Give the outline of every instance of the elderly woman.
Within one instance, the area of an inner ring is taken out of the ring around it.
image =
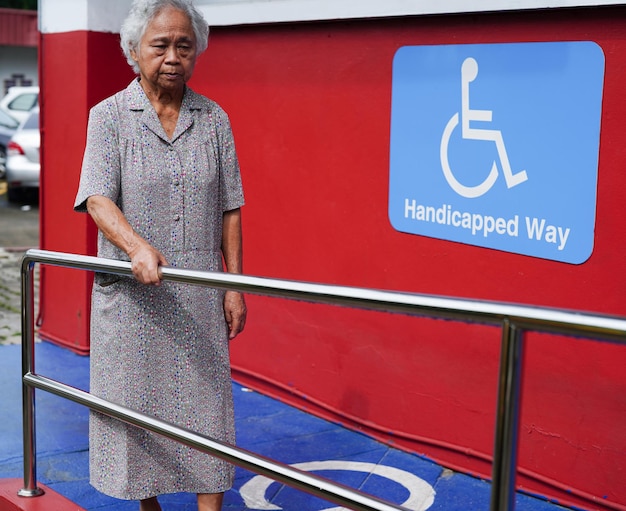
[[[135,0],[121,31],[121,47],[138,77],[124,90],[96,105],[90,113],[86,146],[75,210],[88,212],[98,227],[98,254],[102,257],[131,261],[134,278],[96,274],[92,296],[91,345],[91,392],[95,395],[226,442],[234,443],[234,422],[228,342],[244,329],[246,308],[242,294],[160,281],[159,265],[219,271],[242,272],[241,208],[243,199],[239,168],[228,117],[217,104],[186,87],[199,54],[207,48],[208,25],[189,0]],[[140,500],[140,510],[161,509],[156,496],[176,492],[197,493],[199,510],[220,510],[224,491],[231,487],[234,469],[229,464],[167,439],[93,412],[90,423],[90,475],[92,484],[102,492],[121,499]]]

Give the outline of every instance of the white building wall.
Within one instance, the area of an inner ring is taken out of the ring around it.
[[[37,48],[30,47],[0,46],[0,97],[4,96],[9,85],[38,85],[38,57]]]

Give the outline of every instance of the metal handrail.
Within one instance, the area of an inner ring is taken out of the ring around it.
[[[502,342],[499,376],[491,498],[491,511],[514,510],[524,331],[538,331],[608,341],[626,345],[626,318],[538,307],[428,295],[393,292],[342,286],[309,283],[222,273],[162,267],[160,276],[165,280],[264,295],[373,310],[501,326]],[[77,269],[132,276],[131,263],[88,256],[29,249],[22,261],[22,340],[24,440],[24,487],[19,493],[23,496],[35,496],[43,493],[36,485],[34,388],[48,391],[129,423],[145,428],[337,504],[359,511],[388,511],[405,509],[345,486],[260,456],[244,449],[224,443],[111,403],[69,386],[36,374],[34,360],[34,327],[33,270],[35,262]]]

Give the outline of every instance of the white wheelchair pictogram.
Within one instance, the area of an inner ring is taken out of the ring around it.
[[[462,139],[469,140],[493,141],[496,146],[498,156],[507,187],[511,188],[527,180],[527,175],[525,169],[514,174],[511,168],[501,131],[471,127],[470,123],[474,121],[491,122],[493,111],[489,110],[471,110],[470,105],[470,83],[475,80],[478,74],[478,62],[473,58],[469,57],[464,60],[461,71],[462,112],[461,110]],[[457,111],[448,122],[443,132],[440,145],[440,157],[443,173],[450,186],[460,195],[467,198],[474,198],[482,196],[492,188],[498,176],[498,167],[495,160],[487,177],[483,182],[475,186],[465,186],[456,179],[450,167],[448,157],[448,147],[451,136],[454,130],[459,123],[459,114]]]

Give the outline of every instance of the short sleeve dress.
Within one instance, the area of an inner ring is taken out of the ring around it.
[[[135,231],[163,253],[172,267],[222,271],[221,239],[223,213],[244,205],[239,167],[228,117],[216,103],[186,88],[175,133],[170,140],[137,79],[125,89],[95,106],[90,112],[87,140],[75,210],[85,211],[88,196],[105,195],[118,205]],[[145,286],[131,278],[96,273],[92,294],[91,329],[91,394],[229,443],[235,442],[228,338],[223,309],[223,292],[210,288],[165,282],[160,286]],[[90,481],[97,490],[116,498],[136,500],[174,492],[211,493],[223,492],[231,487],[235,469],[228,463],[172,441],[94,412],[90,416]],[[98,234],[98,256],[128,261],[127,255]]]

